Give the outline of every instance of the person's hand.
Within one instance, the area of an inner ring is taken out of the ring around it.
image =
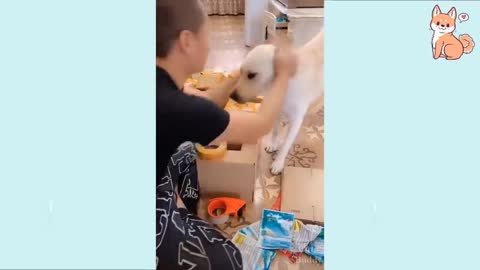
[[[194,95],[196,95],[198,92],[202,92],[200,91],[194,87],[191,83],[185,83],[184,85],[183,92],[187,94]]]
[[[276,41],[275,43],[276,49],[274,59],[274,65],[275,73],[277,77],[285,76],[285,77],[289,78],[293,77],[296,73],[298,64],[298,57],[296,52],[294,48],[288,42],[284,41]]]

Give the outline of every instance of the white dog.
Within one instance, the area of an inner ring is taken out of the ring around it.
[[[300,129],[304,116],[312,103],[319,99],[324,93],[323,77],[324,71],[324,44],[323,31],[322,31],[308,43],[298,50],[298,67],[296,75],[289,82],[288,90],[282,114],[287,118],[290,127],[286,137],[283,141],[280,134],[281,124],[280,115],[275,123],[266,146],[265,150],[270,153],[278,151],[277,157],[273,163],[271,169],[272,174],[278,174],[282,172],[284,167],[286,158],[291,147]],[[237,89],[232,97],[240,102],[245,102],[253,100],[258,96],[263,96],[269,91],[274,74],[274,63],[275,47],[272,45],[261,45],[254,48],[247,56],[241,67],[242,72]]]

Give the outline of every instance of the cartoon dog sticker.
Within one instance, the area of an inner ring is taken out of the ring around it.
[[[467,54],[472,52],[475,44],[471,36],[467,34],[462,34],[457,38],[453,33],[456,28],[457,12],[454,6],[447,13],[443,13],[438,5],[435,5],[432,12],[432,17],[430,26],[433,31],[432,43],[433,57],[435,60],[441,57],[450,60],[456,60],[461,58],[463,54]]]

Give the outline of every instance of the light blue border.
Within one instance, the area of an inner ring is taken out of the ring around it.
[[[0,8],[0,269],[155,269],[155,102],[154,43],[155,16],[154,1],[85,0],[81,1],[27,0],[1,0]]]
[[[325,270],[364,269],[373,270],[418,269],[477,269],[480,238],[480,130],[479,126],[480,108],[480,3],[476,1],[433,2],[421,1],[327,1],[325,25],[326,55],[325,87],[326,91],[325,162],[325,184],[326,259]],[[458,25],[456,34],[469,33],[478,44],[473,53],[455,62],[433,59],[430,44],[432,33],[429,29],[432,9],[437,2],[445,13],[453,5],[461,12],[470,13],[470,20]]]

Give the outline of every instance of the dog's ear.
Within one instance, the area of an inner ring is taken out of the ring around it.
[[[457,16],[456,8],[454,7],[452,7],[448,12],[448,14],[451,18],[455,20]]]
[[[435,5],[432,11],[432,17],[436,16],[440,14],[441,14],[441,10],[439,6],[437,5]]]

